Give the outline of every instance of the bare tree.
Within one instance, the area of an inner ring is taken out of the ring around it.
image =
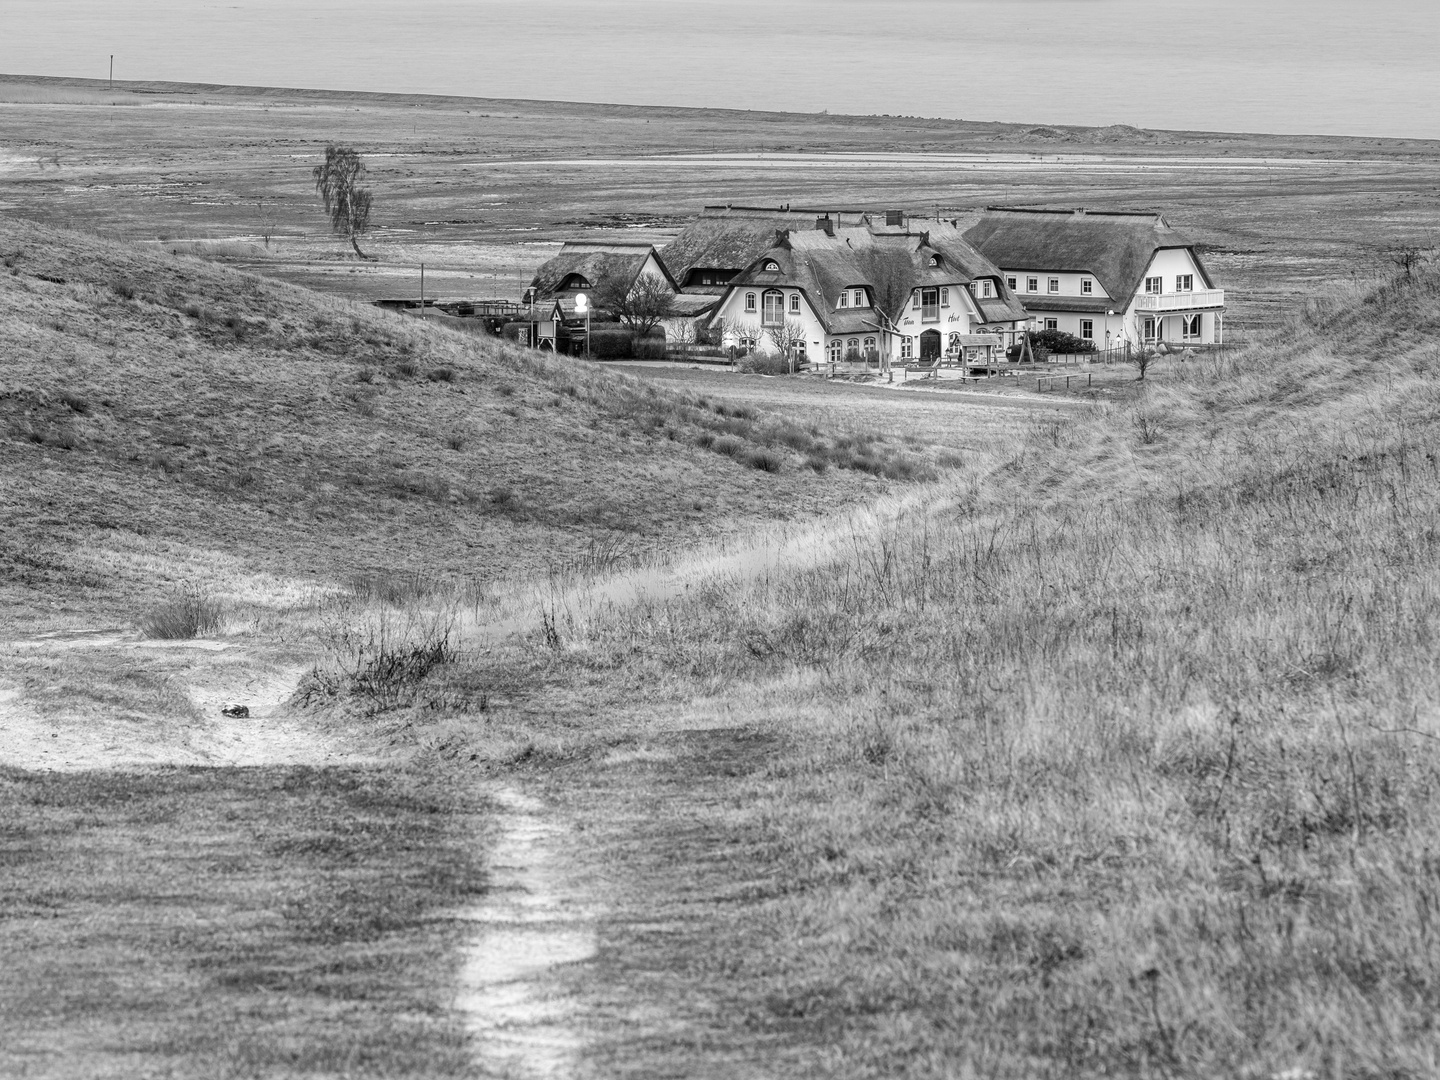
[[[1427,261],[1431,253],[1426,251],[1415,245],[1406,245],[1389,251],[1389,261],[1398,268],[1405,280],[1412,280],[1417,269]]]
[[[766,334],[769,339],[776,347],[786,361],[790,372],[795,373],[797,355],[807,342],[807,333],[803,324],[798,320],[786,318],[782,324],[767,329]]]
[[[1141,339],[1135,343],[1131,354],[1137,368],[1138,374],[1137,381],[1143,381],[1148,370],[1159,357],[1158,351]]]
[[[358,238],[368,229],[372,200],[371,192],[361,186],[366,171],[365,166],[354,149],[342,144],[328,144],[326,150],[325,162],[314,169],[315,188],[322,198],[333,232],[349,240],[359,258],[370,258],[358,247]]]
[[[627,285],[622,277],[612,276],[602,279],[595,290],[597,305],[611,312],[625,325],[641,336],[645,336],[658,325],[674,315],[674,292],[668,282],[657,275],[643,273],[631,284]]]
[[[694,319],[676,319],[670,326],[668,332],[671,339],[678,344],[692,345],[697,343],[698,333]]]

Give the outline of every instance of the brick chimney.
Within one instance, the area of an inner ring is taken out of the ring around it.
[[[817,217],[815,225],[816,230],[825,232],[830,237],[834,236],[834,220],[827,215],[822,217]]]
[[[893,209],[886,211],[886,227],[903,227],[905,224],[905,214],[903,210]]]

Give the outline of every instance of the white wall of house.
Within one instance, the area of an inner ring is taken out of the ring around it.
[[[1154,312],[1140,308],[1142,296],[1146,295],[1146,283],[1144,279],[1126,314],[1126,331],[1131,341],[1162,340],[1168,343],[1214,344],[1221,339],[1221,322],[1224,312],[1215,310]],[[1174,296],[1180,293],[1201,291],[1207,288],[1199,268],[1188,249],[1167,249],[1156,252],[1142,279],[1160,278],[1160,296]],[[1153,335],[1146,335],[1146,319],[1156,319]],[[1191,278],[1189,290],[1180,287],[1185,283],[1177,279],[1185,277]],[[1198,334],[1194,323],[1195,318],[1199,319]]]
[[[1092,274],[1038,270],[1019,270],[1007,268],[1004,272],[1007,280],[1013,279],[1016,283],[1014,289],[1023,302],[1026,297],[1052,295],[1097,298],[1109,298],[1098,280]],[[1091,292],[1085,292],[1083,283],[1089,280]],[[1056,282],[1057,288],[1052,293],[1050,285],[1052,280]],[[1029,288],[1032,278],[1036,286],[1033,290]]]
[[[735,289],[723,299],[716,316],[724,320],[725,330],[724,345],[739,345],[741,337],[747,339],[759,353],[775,354],[780,351],[768,334],[770,327],[763,325],[763,295],[772,289],[748,286]],[[784,318],[799,323],[805,333],[805,356],[812,362],[818,362],[822,355],[826,338],[823,326],[805,293],[798,289],[783,287],[777,290],[784,295]],[[754,310],[746,310],[746,299],[751,294],[755,299]]]
[[[937,320],[925,321],[920,289],[914,290],[904,309],[895,320],[891,359],[897,361],[920,356],[919,336],[930,329],[940,332],[942,354],[951,333],[969,334],[980,316],[965,284],[957,283],[942,287]],[[906,338],[910,339],[908,351],[906,347]]]
[[[666,281],[666,276],[664,271],[658,261],[653,251],[647,255],[645,262],[637,275],[637,281],[639,276],[647,274]]]

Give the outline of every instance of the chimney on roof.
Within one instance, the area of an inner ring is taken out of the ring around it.
[[[892,209],[886,211],[886,227],[903,227],[905,224],[905,214],[903,210]]]
[[[825,232],[830,237],[834,236],[834,220],[827,215],[822,217],[818,217],[815,224],[816,230]]]
[[[1085,216],[1087,212],[1085,208],[1081,207],[1080,208],[1076,208],[1074,212],[1076,216]]]

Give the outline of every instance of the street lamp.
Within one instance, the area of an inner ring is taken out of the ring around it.
[[[585,314],[585,354],[588,359],[591,355],[590,328],[590,308],[588,298],[584,292],[577,294],[575,302],[576,311]]]
[[[1115,315],[1114,309],[1107,309],[1105,313],[1106,321],[1106,362],[1108,365],[1109,359],[1109,354],[1111,350],[1111,332],[1109,326],[1109,319]]]

